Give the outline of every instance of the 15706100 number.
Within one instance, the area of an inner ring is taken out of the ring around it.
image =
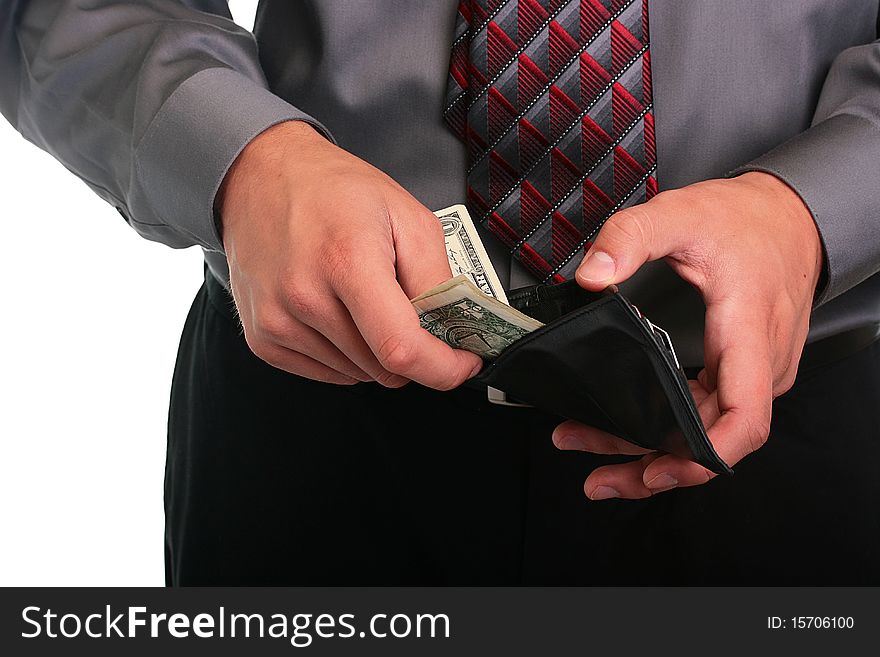
[[[794,616],[786,618],[775,616],[769,616],[767,619],[767,625],[768,629],[852,629],[854,626],[854,618],[850,616]]]

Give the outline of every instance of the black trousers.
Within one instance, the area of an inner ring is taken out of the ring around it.
[[[672,584],[880,584],[880,343],[836,362],[801,373],[794,388],[775,402],[771,436],[766,446],[737,465],[733,478],[719,477],[704,486],[671,491],[646,500],[589,501],[581,486],[590,470],[614,458],[555,450],[549,435],[559,419],[536,410],[493,406],[479,392],[465,388],[442,394],[413,384],[394,391],[373,384],[339,387],[309,381],[269,367],[249,351],[232,316],[230,298],[209,275],[187,318],[173,383],[165,486],[167,582],[174,585],[390,584]]]

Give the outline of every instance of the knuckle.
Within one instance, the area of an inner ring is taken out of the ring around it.
[[[355,242],[346,235],[340,235],[331,240],[329,245],[323,250],[322,259],[326,275],[333,281],[346,281],[349,277],[349,273],[354,270],[357,259],[357,250]]]
[[[265,336],[275,343],[286,339],[290,334],[292,325],[288,313],[279,308],[265,306],[255,311],[254,324],[255,332],[260,336]]]
[[[376,382],[385,387],[392,388],[398,388],[402,387],[407,383],[406,379],[388,371],[382,371],[375,376],[374,378]]]
[[[314,367],[307,371],[304,367],[301,376],[326,383],[337,385],[351,385],[358,382],[349,376],[341,372],[327,368],[319,367]]]
[[[785,393],[793,387],[796,379],[798,368],[798,363],[793,357],[788,360],[783,375],[775,385],[773,391],[774,398],[779,396]]]
[[[245,334],[245,341],[252,353],[261,360],[270,364],[275,365],[273,361],[274,350],[269,342],[255,337],[250,333],[246,331]]]
[[[382,366],[387,370],[393,373],[402,374],[410,371],[416,362],[417,356],[412,340],[403,334],[391,334],[382,343],[377,351],[376,356]]]
[[[768,414],[762,414],[748,417],[745,422],[745,434],[750,452],[754,452],[761,448],[767,441],[770,431],[770,418]]]
[[[295,283],[286,285],[283,293],[286,306],[290,313],[295,317],[306,321],[319,316],[322,304],[321,296],[314,290],[304,285]]]
[[[442,391],[447,391],[452,390],[458,387],[463,382],[458,376],[452,378],[448,378],[434,386],[433,386],[435,390]]]
[[[449,368],[447,371],[448,375],[444,380],[434,387],[439,390],[444,391],[455,389],[464,383],[467,379],[469,373],[466,369],[456,368]]]
[[[365,284],[373,272],[365,272],[356,265],[356,256],[353,252],[344,256],[340,255],[333,258],[328,258],[327,263],[324,268],[324,279],[328,284],[331,290],[338,294],[353,293],[365,293],[365,289],[369,286]]]
[[[791,333],[790,328],[790,323],[784,313],[780,313],[775,307],[770,306],[768,312],[768,332],[773,344],[783,344],[783,338],[787,336]],[[789,360],[792,356],[788,355]]]
[[[682,195],[693,191],[692,189],[688,190],[678,187],[680,188],[672,188],[664,190],[655,195],[649,202],[653,204],[663,204],[661,203],[677,204],[682,197]]]
[[[641,206],[635,206],[619,211],[613,220],[608,222],[603,230],[607,231],[604,237],[622,245],[637,244],[646,247],[652,243],[654,238],[654,231],[653,224],[647,212]]]
[[[445,376],[442,380],[438,380],[429,387],[439,391],[449,391],[459,386],[461,382],[458,376],[454,374],[449,376]]]
[[[426,213],[421,214],[422,219],[419,232],[423,235],[431,242],[442,242],[444,239],[444,233],[443,224],[437,220],[436,216],[428,210]]]

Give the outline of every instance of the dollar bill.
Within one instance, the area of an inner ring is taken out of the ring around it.
[[[452,278],[413,299],[412,303],[419,314],[421,326],[454,348],[465,349],[490,360],[496,358],[506,347],[543,324],[510,307],[504,290],[465,206],[456,205],[435,212],[443,227],[448,260],[453,274]]]
[[[468,275],[461,274],[411,300],[419,315],[421,326],[428,331],[454,348],[467,350],[491,361],[502,353],[509,345],[542,326],[542,324],[485,293],[474,284]]]
[[[479,290],[503,302],[508,303],[505,293],[479,235],[464,205],[455,205],[436,212],[443,228],[448,260],[453,276],[466,275]]]

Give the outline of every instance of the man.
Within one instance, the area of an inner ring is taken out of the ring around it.
[[[253,38],[230,21],[225,3],[212,1],[81,2],[8,1],[2,19],[2,111],[23,135],[57,156],[149,239],[206,249],[206,279],[185,326],[172,392],[166,477],[166,557],[169,583],[877,583],[880,366],[876,162],[880,147],[880,66],[876,2],[682,3],[611,0],[456,2],[262,2]],[[501,276],[512,287],[566,276],[595,291],[615,282],[655,322],[671,332],[713,445],[738,474],[724,479],[671,455],[645,454],[607,434],[532,410],[492,405],[469,380],[482,367],[478,357],[452,349],[422,331],[407,300],[448,278],[442,235],[432,210],[456,203],[466,195]],[[587,167],[587,144],[568,153],[552,138],[554,110],[574,113],[578,138],[603,137],[614,160],[605,182]],[[571,191],[557,194],[559,155],[576,159]],[[546,216],[531,233],[525,230],[528,197],[546,201]],[[607,203],[608,214],[587,218],[588,196]],[[555,232],[573,225],[577,238],[562,252]],[[526,126],[530,113],[550,112],[550,126]],[[578,77],[564,99],[558,92],[568,70]],[[528,167],[525,135],[542,145]]]

